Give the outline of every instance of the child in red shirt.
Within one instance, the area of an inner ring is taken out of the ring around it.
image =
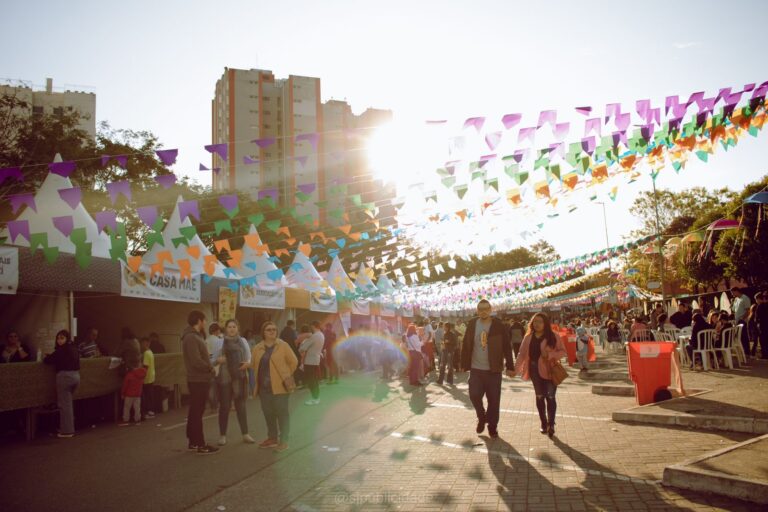
[[[117,426],[130,426],[131,412],[132,407],[134,411],[135,424],[141,423],[141,400],[143,383],[147,373],[147,369],[142,367],[129,370],[125,376],[121,392],[121,396],[124,401],[122,422]]]

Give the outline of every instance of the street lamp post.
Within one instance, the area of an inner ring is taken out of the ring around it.
[[[663,251],[661,242],[660,223],[660,219],[658,205],[658,195],[655,183],[655,176],[652,176],[652,186],[654,198],[654,203],[656,226],[657,247],[660,260],[660,281],[663,307],[666,307],[665,278],[665,264]]]
[[[606,244],[606,249],[609,253],[610,247],[608,234],[607,221],[605,202],[599,202],[597,201],[594,203],[602,205],[604,225]],[[609,272],[612,271],[610,256],[608,260]]]

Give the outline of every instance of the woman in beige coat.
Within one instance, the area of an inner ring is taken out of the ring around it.
[[[550,372],[550,366],[552,362],[559,360],[567,354],[563,342],[552,329],[549,317],[543,313],[536,313],[530,321],[528,331],[522,342],[516,363],[516,373],[524,380],[530,379],[533,383],[536,396],[536,404],[541,422],[540,432],[552,438],[555,432],[556,398],[555,398],[557,387],[551,379]]]
[[[262,410],[267,426],[268,434],[267,438],[259,444],[259,448],[271,448],[277,451],[287,450],[290,426],[289,409],[288,405],[290,393],[293,389],[286,389],[286,380],[291,379],[298,365],[298,361],[290,345],[277,337],[278,331],[275,323],[268,321],[263,324],[261,329],[262,341],[253,347],[250,365],[254,370],[256,384],[253,395],[260,397]]]

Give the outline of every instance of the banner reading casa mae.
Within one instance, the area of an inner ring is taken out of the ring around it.
[[[151,277],[149,267],[142,266],[137,274],[133,272],[121,261],[121,295],[128,297],[193,303],[200,303],[201,297],[201,285],[200,274],[189,279],[182,279],[178,270],[166,269],[163,275],[157,274]]]
[[[0,247],[0,294],[15,294],[18,286],[19,274],[19,265],[18,248],[12,247]]]
[[[285,288],[281,287],[271,288],[260,288],[250,285],[240,285],[240,306],[245,307],[271,309],[285,309],[286,299]]]

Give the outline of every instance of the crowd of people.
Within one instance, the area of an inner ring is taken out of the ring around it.
[[[257,446],[280,451],[288,448],[290,430],[289,395],[300,386],[310,391],[304,405],[309,407],[320,404],[320,382],[337,385],[341,372],[381,370],[381,378],[388,381],[399,374],[415,390],[435,381],[439,385],[453,386],[457,372],[469,372],[469,398],[477,414],[477,434],[487,429],[490,437],[497,437],[502,374],[532,381],[542,434],[555,435],[556,385],[552,378],[552,364],[566,355],[565,345],[552,323],[570,328],[577,340],[577,358],[582,372],[588,371],[589,327],[604,328],[607,343],[653,340],[653,332],[690,329],[689,356],[697,347],[699,331],[713,329],[716,347],[721,344],[726,328],[743,325],[741,342],[747,355],[755,357],[759,346],[763,358],[768,360],[768,292],[758,292],[753,303],[743,289],[734,288],[730,312],[706,306],[695,310],[686,302],[680,302],[677,311],[669,317],[660,302],[648,314],[610,310],[607,314],[563,315],[555,319],[538,312],[527,320],[519,316],[494,316],[488,300],[479,301],[475,318],[456,323],[422,318],[406,326],[381,323],[377,330],[365,325],[347,331],[342,347],[332,324],[315,321],[297,328],[290,319],[278,333],[278,326],[271,321],[263,324],[259,332],[247,331],[241,335],[237,319],[207,325],[204,313],[193,310],[180,340],[190,396],[187,424],[188,449],[200,454],[216,453],[220,449],[205,442],[201,421],[207,405],[218,411],[219,447],[227,444],[229,416],[233,407],[244,444],[257,444],[249,432],[245,403],[250,395],[260,400],[268,435]],[[54,366],[60,421],[58,437],[74,436],[73,395],[79,384],[80,359],[105,356],[120,357],[123,385],[120,392],[123,404],[119,426],[134,425],[161,412],[162,388],[155,386],[154,354],[166,352],[155,332],[139,339],[129,328],[122,329],[120,346],[113,348],[100,342],[98,330],[92,327],[76,344],[65,329],[57,333],[53,351],[39,355],[20,339],[19,333],[11,329],[0,349],[1,363],[41,361]]]

